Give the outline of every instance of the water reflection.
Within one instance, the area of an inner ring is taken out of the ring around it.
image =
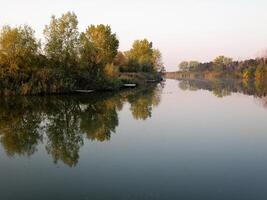
[[[241,93],[247,95],[252,95],[256,97],[260,97],[261,98],[266,96],[267,92],[267,85],[264,83],[260,81],[254,81],[246,82],[248,81],[228,80],[227,81],[221,80],[203,80],[205,79],[197,80],[191,80],[188,79],[184,80],[179,80],[179,85],[180,89],[185,90],[189,90],[193,91],[201,89],[210,91],[216,96],[221,98],[226,96],[230,96],[232,92],[233,93]]]
[[[30,156],[36,152],[40,143],[44,143],[47,153],[52,156],[55,163],[61,161],[70,166],[75,166],[79,160],[79,150],[83,145],[85,139],[96,141],[108,141],[111,137],[112,133],[115,133],[116,128],[119,124],[118,113],[123,107],[125,103],[129,102],[131,111],[133,117],[138,120],[145,120],[152,116],[152,107],[159,105],[162,85],[150,85],[149,87],[122,91],[115,94],[105,93],[107,94],[96,94],[85,96],[76,96],[26,97],[1,98],[0,103],[0,141],[8,156],[20,155],[25,156]]]

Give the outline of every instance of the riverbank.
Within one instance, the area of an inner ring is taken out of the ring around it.
[[[66,75],[67,76],[57,76],[53,74],[53,76],[47,76],[45,79],[46,74],[34,73],[34,80],[32,83],[31,81],[18,84],[22,86],[18,87],[13,88],[11,84],[9,89],[6,87],[2,87],[6,84],[4,79],[0,79],[0,96],[16,96],[39,95],[59,95],[77,93],[81,93],[85,94],[95,92],[118,91],[124,89],[136,87],[146,87],[152,83],[158,83],[163,79],[161,74],[156,72],[152,73],[144,72],[133,72],[129,73],[125,72],[119,74],[111,79],[93,82],[88,82],[86,78],[79,76],[79,80],[83,81],[75,81],[74,76],[70,77]],[[74,84],[67,84],[69,83],[76,83]]]
[[[145,85],[149,83],[155,82],[159,82],[163,80],[163,78],[161,74],[156,72],[157,73],[150,73],[140,72],[136,73],[130,72],[126,73],[126,72],[124,73],[120,73],[119,78],[122,84],[126,84],[130,83],[138,85]]]
[[[142,72],[122,72],[124,73],[119,73],[118,78],[115,79],[110,81],[110,84],[103,85],[95,88],[93,87],[88,90],[85,90],[81,88],[76,90],[77,91],[90,91],[87,93],[90,93],[94,91],[100,92],[111,91],[116,91],[129,88],[142,87],[146,87],[152,83],[157,83],[161,82],[163,79],[163,75],[157,72],[152,73]]]

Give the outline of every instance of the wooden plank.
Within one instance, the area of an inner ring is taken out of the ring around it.
[[[93,90],[75,90],[72,92],[81,93],[91,93],[95,91]]]
[[[138,85],[134,84],[124,84],[124,87],[136,87]]]

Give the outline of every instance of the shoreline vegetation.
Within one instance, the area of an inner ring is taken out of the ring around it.
[[[0,96],[25,95],[37,95],[56,94],[71,93],[75,90],[95,90],[99,91],[112,90],[117,90],[123,87],[124,84],[131,84],[144,85],[148,82],[156,82],[162,80],[161,75],[164,70],[160,50],[153,48],[153,43],[146,39],[134,41],[131,49],[124,52],[119,52],[119,41],[116,34],[113,33],[110,26],[101,24],[88,26],[86,30],[80,33],[78,29],[78,19],[74,12],[68,12],[57,18],[53,15],[49,24],[44,27],[44,41],[43,43],[35,37],[35,31],[28,25],[13,27],[7,25],[2,27],[0,34]]]
[[[185,80],[203,80],[214,81],[218,80],[223,81],[234,81],[238,82],[244,86],[244,88],[252,85],[260,90],[262,88],[267,88],[267,61],[266,56],[258,57],[260,58],[246,60],[242,61],[235,61],[231,58],[223,56],[219,56],[212,61],[211,62],[203,63],[196,61],[184,61],[179,64],[179,71],[175,72],[169,72],[165,73],[165,77],[167,78]]]

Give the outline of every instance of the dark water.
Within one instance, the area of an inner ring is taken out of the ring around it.
[[[42,200],[95,199],[123,199],[187,199],[263,200],[267,199],[267,100],[264,89],[259,87],[233,83],[167,80],[164,85],[152,86],[145,89],[128,90],[113,94],[94,94],[86,96],[77,96],[6,98],[0,100],[0,200],[27,200],[38,199]]]

